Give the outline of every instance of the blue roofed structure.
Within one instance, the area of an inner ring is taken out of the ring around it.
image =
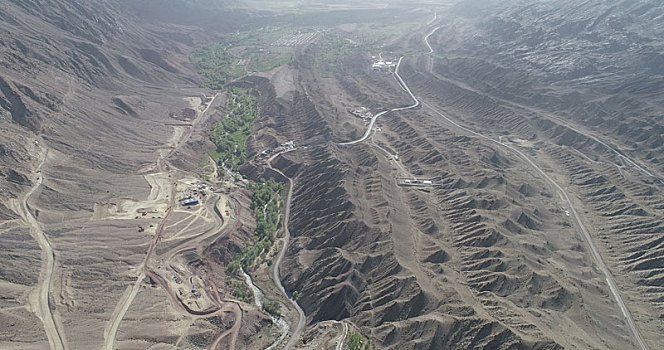
[[[183,204],[185,206],[191,206],[199,204],[199,199],[194,197],[190,198],[188,198],[184,199]]]

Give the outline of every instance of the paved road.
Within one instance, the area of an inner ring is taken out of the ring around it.
[[[656,185],[664,185],[664,177],[654,174],[644,166],[642,166],[635,160],[627,156],[619,147],[610,145],[590,132],[583,130],[578,127],[559,117],[551,114],[547,111],[518,103],[493,95],[490,95],[491,98],[504,103],[510,105],[540,114],[546,115],[547,118],[551,119],[568,128],[576,132],[597,142],[611,152],[617,155],[624,165],[632,168],[656,181]],[[437,78],[446,80],[453,84],[457,85],[463,89],[471,91],[479,94],[483,94],[485,93],[452,79],[446,79],[434,73],[430,69],[430,73],[433,73]],[[583,152],[576,150],[579,154],[591,162],[595,162],[595,161],[587,157]],[[620,169],[622,165],[616,164]]]
[[[635,324],[633,319],[622,298],[612,275],[602,258],[589,232],[583,223],[576,209],[565,190],[527,156],[519,150],[513,147],[464,127],[455,122],[433,107],[425,103],[422,104],[430,109],[456,127],[474,135],[500,145],[515,153],[525,160],[550,183],[558,190],[562,198],[567,204],[581,232],[583,238],[601,272],[603,273],[612,295],[619,306],[640,349],[646,350],[647,348]],[[631,159],[621,153],[595,137],[591,135],[586,135],[614,152],[622,159],[630,165],[646,175],[654,178],[664,185],[664,181],[646,170]],[[429,54],[433,53],[434,51],[429,42],[429,37],[435,33],[440,27],[436,27],[425,38],[425,42],[429,50]],[[569,125],[565,125],[575,131],[582,133]]]
[[[589,232],[583,223],[578,213],[576,208],[565,190],[525,154],[516,148],[476,132],[460,125],[427,103],[423,103],[424,106],[430,109],[454,126],[460,129],[476,136],[497,144],[512,151],[522,158],[551,184],[558,190],[561,197],[566,203],[580,230],[583,238],[601,272],[603,273],[612,295],[619,306],[640,349],[648,350],[634,322],[632,317],[623,300],[612,276],[595,245]]]
[[[30,226],[36,238],[42,252],[46,257],[45,265],[42,261],[42,268],[43,274],[41,282],[37,290],[37,305],[31,305],[38,308],[35,311],[43,323],[49,344],[50,349],[62,350],[67,349],[61,335],[61,332],[56,325],[49,303],[49,296],[53,271],[55,263],[55,257],[53,249],[49,240],[39,223],[30,211],[27,203],[32,194],[42,185],[44,176],[41,169],[46,160],[47,152],[45,152],[41,161],[36,170],[37,177],[37,181],[33,187],[27,192],[22,201],[22,205],[23,217]]]
[[[438,17],[437,16],[437,10],[435,10],[434,15],[434,17],[426,24],[427,26],[432,24],[436,21]]]
[[[403,59],[403,55],[399,60],[395,70],[394,75],[398,81],[404,89],[410,96],[413,100],[415,102],[411,105],[404,107],[395,108],[383,111],[373,116],[366,131],[362,137],[356,140],[347,142],[339,143],[339,145],[350,145],[359,143],[363,142],[370,136],[376,121],[379,117],[387,113],[397,111],[405,110],[414,108],[419,106],[420,102],[413,94],[410,89],[404,81],[399,74],[399,69]]]
[[[306,323],[306,316],[297,302],[289,297],[281,281],[279,269],[284,257],[289,244],[290,236],[290,232],[288,226],[290,211],[290,207],[292,199],[293,185],[293,181],[279,170],[271,167],[271,169],[277,172],[289,180],[288,192],[285,204],[285,211],[283,224],[284,230],[284,239],[282,247],[275,262],[272,276],[275,283],[281,292],[291,303],[298,313],[298,322],[293,329],[292,334],[284,349],[286,350],[292,348],[294,344],[298,341]]]
[[[429,41],[429,39],[435,32],[441,28],[440,26],[435,28],[429,33],[429,34],[425,36],[424,40],[429,50],[429,52],[425,53],[428,55],[433,53],[434,51]]]
[[[635,169],[645,175],[657,181],[660,185],[664,185],[664,179],[652,173],[644,167],[640,166],[637,162],[625,155],[624,155],[622,151],[611,146],[606,143],[593,135],[580,130],[564,121],[565,120],[555,119],[568,128],[580,134],[592,139],[600,144],[606,148],[610,151],[616,154],[623,162],[625,164]]]

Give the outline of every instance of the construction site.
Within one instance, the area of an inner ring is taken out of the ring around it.
[[[610,2],[598,0],[518,1],[373,0],[365,1],[206,1],[17,0],[3,2],[0,92],[0,350],[67,349],[347,350],[355,349],[612,350],[653,350],[661,348],[664,325],[664,141],[661,49],[664,45],[664,3],[652,0]]]

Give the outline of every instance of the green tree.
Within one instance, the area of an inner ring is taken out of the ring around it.
[[[258,183],[248,184],[253,193],[250,207],[253,211],[256,218],[256,228],[254,232],[255,241],[253,245],[247,248],[237,255],[235,260],[240,265],[246,268],[250,268],[254,263],[258,257],[262,256],[270,251],[275,239],[275,234],[278,229],[280,220],[281,197],[281,193],[284,189],[284,185],[271,179],[267,180],[261,179]]]
[[[279,302],[275,300],[265,299],[265,300],[263,304],[263,310],[268,313],[274,316],[280,316],[280,306]]]
[[[372,345],[371,341],[364,338],[360,333],[356,332],[351,332],[348,337],[346,344],[346,349],[351,350],[362,350],[362,349],[366,350],[375,349],[375,344]]]
[[[258,114],[255,104],[255,98],[246,92],[238,89],[230,90],[228,114],[217,123],[210,134],[210,140],[215,144],[216,148],[210,154],[219,165],[223,165],[237,171],[241,165],[246,161],[247,155],[246,147],[248,138],[250,134]]]

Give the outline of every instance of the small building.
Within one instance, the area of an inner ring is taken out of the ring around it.
[[[397,184],[400,186],[416,187],[425,188],[438,188],[442,186],[440,182],[442,179],[439,175],[438,177],[428,178],[406,177],[397,177]]]
[[[291,150],[295,149],[294,140],[292,140],[287,142],[283,144],[282,143],[282,147],[286,150]]]
[[[375,62],[371,66],[373,70],[388,70],[397,66],[395,63],[391,61],[385,61],[381,59]]]
[[[188,198],[184,199],[183,204],[185,206],[191,206],[198,205],[199,203],[199,199],[194,197],[190,197],[192,198]]]

